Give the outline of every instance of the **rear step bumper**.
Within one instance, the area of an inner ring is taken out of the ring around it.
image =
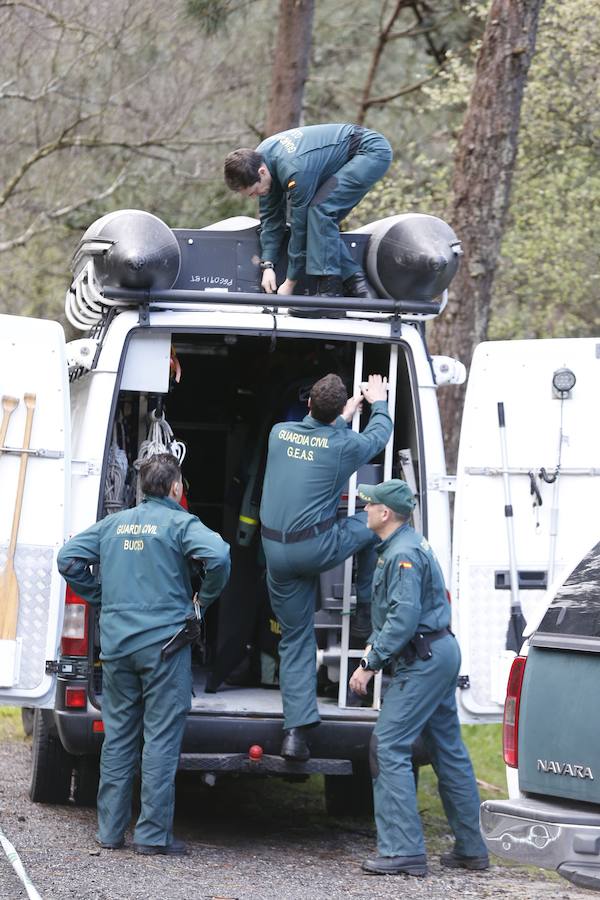
[[[581,887],[600,890],[600,807],[585,809],[559,802],[552,802],[526,798],[517,800],[489,800],[482,803],[480,810],[480,825],[483,838],[490,852],[514,862],[556,870],[565,878]]]
[[[353,773],[351,760],[335,759],[312,758],[305,762],[287,760],[279,756],[264,754],[257,760],[252,759],[246,754],[217,754],[185,753],[180,755],[179,766],[179,771],[201,771],[217,773],[241,772],[247,774],[262,774],[299,775],[310,774],[349,775]]]

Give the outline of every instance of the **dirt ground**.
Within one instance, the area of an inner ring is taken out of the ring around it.
[[[16,849],[29,876],[43,900],[232,900],[333,900],[356,897],[364,900],[409,897],[413,900],[457,900],[461,898],[501,898],[505,900],[571,900],[594,895],[540,870],[509,867],[497,860],[487,873],[471,873],[443,870],[439,864],[439,853],[452,845],[444,823],[422,810],[428,841],[430,874],[424,878],[366,876],[359,863],[375,849],[373,820],[333,819],[326,817],[318,778],[302,784],[239,777],[221,781],[213,788],[204,787],[196,776],[186,775],[178,784],[175,832],[189,844],[190,854],[187,858],[139,857],[128,847],[119,851],[100,850],[95,844],[95,809],[33,804],[28,798],[30,743],[23,739],[0,741],[0,827]],[[0,900],[19,900],[28,896],[5,854],[0,850]]]

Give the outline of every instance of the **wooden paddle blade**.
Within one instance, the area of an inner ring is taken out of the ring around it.
[[[0,574],[0,639],[16,640],[17,622],[19,603],[19,589],[15,570],[11,560],[8,560],[6,565]]]
[[[19,399],[6,395],[2,395],[2,402],[3,416],[0,428],[0,453],[3,446],[4,448],[10,417],[12,413],[19,403]]]
[[[2,395],[2,409],[10,414],[17,407],[19,403],[19,399],[8,395]]]

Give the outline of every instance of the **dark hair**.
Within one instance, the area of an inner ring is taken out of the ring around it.
[[[161,453],[152,456],[140,465],[140,485],[143,493],[151,496],[162,497],[168,496],[173,482],[181,480],[181,469],[175,457],[169,453]]]
[[[347,390],[342,380],[338,375],[331,373],[322,378],[314,384],[310,391],[311,415],[320,422],[331,423],[343,410],[348,398]]]
[[[262,155],[249,148],[240,148],[228,154],[225,160],[224,167],[224,175],[226,184],[231,190],[238,191],[244,188],[250,187],[260,180],[258,170],[264,161]]]

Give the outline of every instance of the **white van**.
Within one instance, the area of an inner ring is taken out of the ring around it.
[[[303,417],[308,387],[326,372],[338,372],[352,391],[372,372],[389,376],[389,409],[396,425],[386,451],[361,472],[361,481],[401,476],[411,484],[418,502],[413,523],[432,543],[452,591],[453,623],[464,654],[457,695],[464,722],[495,721],[501,718],[507,670],[518,648],[507,636],[545,602],[546,588],[576,549],[587,542],[586,520],[600,499],[596,402],[600,378],[600,340],[529,341],[480,345],[471,368],[456,484],[446,473],[436,390],[464,379],[464,367],[453,359],[429,356],[424,321],[444,311],[446,288],[458,265],[461,246],[448,226],[431,216],[394,216],[343,236],[352,252],[364,265],[379,296],[370,300],[315,298],[310,279],[293,299],[257,294],[260,276],[257,220],[237,218],[200,230],[173,229],[141,211],[123,211],[100,218],[83,236],[73,261],[74,278],[65,303],[68,320],[86,335],[66,344],[63,327],[52,321],[0,316],[0,386],[4,411],[0,431],[0,579],[0,703],[35,707],[31,796],[34,801],[87,804],[95,801],[102,734],[102,676],[95,611],[66,588],[56,571],[55,556],[66,537],[139,498],[134,462],[164,441],[182,453],[188,508],[232,544],[231,582],[207,617],[205,640],[194,652],[194,696],[182,747],[181,768],[199,771],[209,784],[223,771],[292,775],[325,774],[327,806],[333,812],[360,812],[371,800],[367,747],[385,683],[379,676],[367,707],[347,692],[348,673],[362,649],[349,632],[354,602],[352,560],[321,579],[321,605],[315,616],[321,725],[311,737],[312,757],[306,764],[280,759],[282,711],[277,682],[277,625],[268,607],[257,519],[266,437],[273,422]],[[452,564],[448,492],[456,487],[454,562]],[[340,505],[340,516],[354,513],[356,475]],[[252,744],[264,749],[261,760],[248,758]],[[364,427],[368,411],[354,420],[352,428]]]

